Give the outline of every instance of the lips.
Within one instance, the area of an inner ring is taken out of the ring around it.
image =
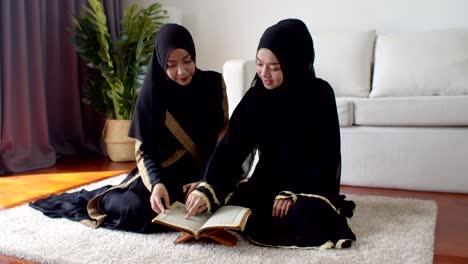
[[[265,85],[269,86],[273,84],[273,81],[271,80],[263,80],[264,85]]]

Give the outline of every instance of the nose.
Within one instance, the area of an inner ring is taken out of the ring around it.
[[[260,74],[261,72],[261,77],[269,77],[270,73],[266,65],[265,65],[263,66],[262,66],[261,70]]]
[[[185,67],[184,67],[181,65],[179,65],[177,69],[177,74],[181,76],[185,74],[186,70]]]

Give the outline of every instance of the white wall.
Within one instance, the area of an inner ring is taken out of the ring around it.
[[[176,8],[179,21],[190,30],[194,38],[197,52],[197,64],[200,68],[221,71],[223,62],[231,59],[246,58],[254,58],[259,38],[265,29],[281,19],[292,17],[300,18],[307,24],[311,33],[328,30],[351,30],[356,31],[374,29],[379,33],[425,30],[449,28],[468,28],[468,0],[288,0],[141,0],[124,0],[124,5],[136,3],[145,6],[155,1]]]

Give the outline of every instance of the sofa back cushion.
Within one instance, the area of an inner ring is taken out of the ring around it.
[[[376,35],[375,31],[367,32],[317,32],[312,35],[314,42],[315,54],[316,58],[314,64],[317,76],[329,82],[333,88],[336,96],[363,97],[368,97],[370,92],[371,80],[371,71],[373,54]]]
[[[370,97],[401,96],[422,96],[445,95],[468,95],[468,29],[451,29],[426,32],[400,33],[379,35],[376,42],[374,75]]]

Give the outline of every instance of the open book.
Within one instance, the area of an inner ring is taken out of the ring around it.
[[[222,206],[214,213],[205,213],[196,215],[186,219],[184,218],[187,212],[183,203],[176,201],[165,212],[160,214],[151,221],[153,222],[168,226],[178,230],[186,232],[179,237],[176,241],[176,243],[181,243],[193,238],[198,239],[205,237],[210,238],[225,245],[230,246],[235,245],[237,241],[237,237],[224,229],[229,229],[243,231],[245,227],[248,218],[252,211],[248,208],[237,206]]]

